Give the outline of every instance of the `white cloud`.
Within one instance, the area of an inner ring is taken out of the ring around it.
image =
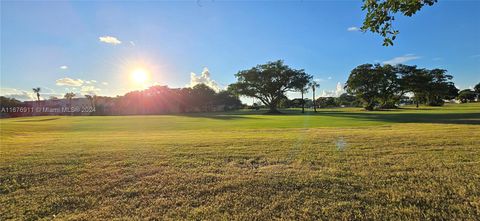
[[[12,88],[0,88],[0,96],[6,96],[4,97],[14,98],[21,101],[36,101],[37,99],[36,93],[32,91]],[[58,97],[63,95],[56,93],[53,89],[46,87],[41,87],[40,95],[40,99],[43,100],[48,99],[53,96]]]
[[[191,72],[190,80],[190,84],[186,86],[191,87],[192,87],[198,84],[202,84],[202,83],[210,87],[214,90],[218,92],[220,89],[219,85],[213,80],[210,77],[210,73],[207,67],[205,67],[200,75],[198,77],[195,73]]]
[[[59,67],[59,68],[64,70],[68,69],[68,66],[64,65],[62,66]]]
[[[91,81],[87,80],[83,82],[86,84],[93,84],[97,82],[96,80],[89,80]]]
[[[331,80],[333,78],[330,76],[326,79]]]
[[[354,26],[352,27],[347,28],[347,31],[352,31],[350,32],[356,31],[360,31],[361,29],[357,27]]]
[[[21,101],[32,100],[37,100],[37,99],[36,95],[32,92],[13,88],[0,88],[0,96],[8,97],[9,98],[13,98]]]
[[[108,85],[108,82],[102,82],[103,85]]]
[[[75,80],[67,77],[63,78],[56,80],[56,85],[61,86],[69,86],[78,87],[83,85],[84,81],[80,79]]]
[[[121,44],[121,41],[116,38],[117,37],[109,36],[103,36],[98,39],[102,42],[115,45],[120,44]]]
[[[135,42],[131,41],[129,43],[133,46],[135,46]]]
[[[389,60],[385,61],[383,61],[383,64],[388,64],[393,65],[402,64],[412,60],[420,59],[422,57],[417,56],[413,54],[406,54],[406,55],[393,58]]]
[[[82,94],[87,95],[87,94],[90,95],[94,95],[99,94],[97,93],[101,90],[98,88],[93,87],[95,86],[82,86],[81,90],[80,90]]]
[[[321,92],[320,97],[337,97],[344,93],[345,93],[345,91],[342,84],[339,82],[337,82],[336,89],[334,90],[322,90],[322,94]]]

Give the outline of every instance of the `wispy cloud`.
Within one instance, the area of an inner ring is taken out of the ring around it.
[[[102,82],[103,85],[108,85],[108,82]]]
[[[354,31],[358,31],[362,30],[358,27],[352,26],[354,27],[351,27],[347,28],[347,31],[353,32]]]
[[[56,85],[61,86],[69,86],[78,87],[83,85],[84,81],[80,79],[77,79],[77,80],[66,77],[64,78],[63,78],[56,80]]]
[[[64,65],[62,66],[59,67],[59,68],[64,70],[68,69],[68,66]]]
[[[406,54],[406,55],[393,58],[389,60],[385,61],[383,61],[383,64],[389,64],[391,65],[402,64],[412,60],[420,59],[422,57],[417,56],[413,54]]]
[[[120,44],[121,44],[121,41],[115,37],[111,36],[103,36],[99,37],[100,38],[98,39],[102,42],[115,45]]]
[[[192,87],[198,84],[202,84],[202,83],[210,87],[216,91],[220,91],[220,88],[218,84],[210,77],[210,73],[207,67],[205,67],[200,75],[197,76],[195,73],[191,72],[190,80],[190,84],[186,86],[191,87]]]

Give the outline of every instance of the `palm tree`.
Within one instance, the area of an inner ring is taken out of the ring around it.
[[[35,88],[32,88],[33,92],[36,93],[37,99],[39,102],[40,100],[40,96],[39,92],[41,91],[41,88],[39,87]]]
[[[316,107],[316,103],[315,94],[316,88],[320,87],[320,84],[315,81],[311,81],[309,84],[310,88],[311,87],[313,94],[313,102],[314,112],[317,112]]]
[[[308,92],[308,85],[312,78],[313,78],[312,76],[307,74],[301,70],[296,78],[294,85],[294,89],[297,91],[301,92],[302,108],[302,113],[306,113],[304,111],[305,100],[304,99],[304,93]]]
[[[302,106],[302,113],[306,113],[304,111],[305,102],[304,97],[304,93],[308,92],[308,87],[304,87],[300,89],[301,94]]]
[[[92,109],[94,106],[94,96],[90,95],[85,95],[85,96],[90,102]]]
[[[71,111],[71,101],[74,96],[75,98],[75,93],[71,92],[67,93],[64,95],[64,98],[68,100],[69,102],[69,106],[70,110],[68,111]]]

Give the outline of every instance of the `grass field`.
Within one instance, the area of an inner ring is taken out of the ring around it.
[[[263,115],[259,112],[246,111],[224,114],[200,114],[169,116],[142,116],[40,117],[1,119],[0,194],[0,220],[70,219],[75,220],[110,219],[127,220],[137,219],[238,220],[304,219],[343,220],[361,219],[376,220],[479,220],[480,213],[480,103],[474,104],[446,105],[440,108],[407,108],[393,111],[367,112],[357,109],[328,109],[315,113],[300,114],[296,111],[288,111],[283,115]]]

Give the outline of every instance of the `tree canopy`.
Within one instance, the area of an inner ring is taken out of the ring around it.
[[[305,73],[303,69],[299,69],[299,70],[291,68],[281,60],[276,60],[278,61],[269,62],[265,64],[258,65],[250,69],[240,71],[236,74],[237,82],[230,85],[230,88],[240,95],[257,98],[270,109],[269,113],[278,113],[277,107],[281,99],[284,98],[287,91],[293,91],[297,90],[304,85],[306,86],[311,78],[311,76]]]
[[[392,107],[402,94],[400,83],[393,66],[387,65],[382,66],[379,64],[371,65],[373,64],[363,64],[352,70],[345,87],[348,93],[354,94],[356,96],[363,102],[365,109],[369,110],[373,110],[375,106],[380,106],[382,108],[388,108]]]
[[[395,19],[395,14],[400,13],[404,15],[409,17],[413,15],[423,7],[426,6],[431,6],[437,2],[437,0],[364,0],[363,2],[362,10],[367,11],[367,13],[364,19],[363,24],[361,28],[362,31],[368,31],[379,34],[384,38],[383,45],[388,46],[392,45],[399,31],[393,27],[393,22]]]
[[[461,91],[460,91],[458,96],[457,99],[461,101],[459,102],[465,103],[469,102],[473,102],[475,99],[477,95],[476,95],[475,91],[474,91],[470,89],[465,89]]]
[[[372,110],[376,107],[381,108],[391,108],[395,107],[406,93],[413,93],[413,100],[417,103],[424,103],[431,106],[436,106],[443,105],[444,100],[454,99],[458,94],[458,90],[451,81],[453,77],[447,74],[447,71],[442,69],[419,69],[415,66],[401,65],[396,66],[375,64],[364,64],[353,69],[348,79],[345,87],[349,93],[354,95],[361,100],[367,110]]]
[[[480,83],[479,83],[474,86],[474,90],[477,95],[477,99],[480,100]]]

